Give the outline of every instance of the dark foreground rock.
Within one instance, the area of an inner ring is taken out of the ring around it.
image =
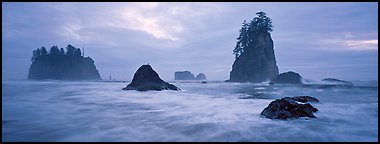
[[[305,117],[316,118],[313,113],[318,111],[318,109],[313,107],[311,104],[305,102],[319,102],[317,98],[308,96],[297,96],[295,97],[286,97],[281,99],[277,99],[271,102],[271,103],[259,114],[267,118],[274,119],[285,119],[292,118]],[[301,102],[303,103],[298,103]]]
[[[291,71],[283,73],[282,73],[274,78],[274,79],[271,80],[269,84],[277,84],[275,83],[280,84],[302,84],[302,80],[301,82],[302,77],[298,73]]]
[[[160,78],[158,74],[154,71],[150,65],[142,65],[136,72],[134,75],[132,82],[124,88],[122,89],[125,90],[134,90],[141,91],[154,90],[158,91],[165,90],[181,90],[175,86],[164,81]]]

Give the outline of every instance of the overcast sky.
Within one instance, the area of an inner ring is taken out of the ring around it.
[[[264,11],[272,20],[274,27],[271,33],[274,44],[275,55],[280,73],[292,70],[301,74],[304,78],[318,80],[328,77],[332,77],[345,80],[378,80],[378,2],[366,3],[312,3],[280,2],[262,3],[253,2],[175,3],[59,3],[6,3],[2,2],[2,79],[26,79],[31,62],[32,51],[43,46],[49,49],[54,45],[65,48],[68,44],[85,49],[85,55],[92,58],[103,79],[108,79],[109,75],[116,79],[131,80],[135,71],[143,64],[149,63],[164,80],[173,80],[175,71],[189,70],[194,74],[205,73],[209,80],[228,80],[234,59],[233,51],[242,21],[254,19],[256,11]]]

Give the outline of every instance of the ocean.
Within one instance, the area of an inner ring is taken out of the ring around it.
[[[210,81],[206,84],[186,81],[169,81],[182,91],[128,91],[120,90],[130,83],[91,81],[57,81],[51,80],[43,81],[4,80],[2,84],[2,142],[17,141],[109,141],[113,142],[122,141],[219,141],[290,142],[378,142],[378,81],[354,81],[352,85],[317,82],[298,85],[269,85],[265,83],[254,84],[250,83],[229,83],[221,81]],[[260,116],[261,111],[272,101],[279,98],[297,96],[307,95],[318,98],[320,102],[311,104],[320,111],[313,113],[318,118],[301,118],[284,120],[270,119]]]

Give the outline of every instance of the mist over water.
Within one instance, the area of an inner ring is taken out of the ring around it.
[[[120,90],[129,83],[83,81],[79,82],[61,81],[2,81],[2,141],[378,141],[378,82],[353,82],[355,85],[346,85],[319,83],[296,85],[276,85],[241,83],[231,83],[212,81],[205,84],[175,81],[169,82],[182,89],[180,91],[126,91]],[[313,114],[318,118],[303,118],[287,120],[272,120],[260,116],[260,112],[273,100],[287,96],[291,96],[309,95],[319,99],[320,103],[312,103],[319,111]]]

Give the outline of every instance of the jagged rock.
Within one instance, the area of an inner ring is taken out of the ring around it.
[[[304,102],[318,102],[320,101],[316,98],[308,96],[298,96],[294,97],[286,97],[281,99],[277,99],[271,102],[271,103],[259,114],[267,118],[274,119],[286,119],[290,118],[307,117],[316,118],[316,116],[312,113],[318,111],[318,109],[313,107],[311,104]],[[301,102],[303,103],[298,103]]]
[[[96,80],[101,79],[100,75],[94,64],[94,60],[89,57],[83,57],[79,48],[76,48],[71,45],[66,46],[68,50],[66,54],[63,49],[59,50],[57,46],[53,46],[50,50],[49,54],[44,47],[40,49],[35,50],[33,56],[31,65],[29,69],[28,75],[28,79],[37,80],[45,79],[68,80],[89,80],[91,79]],[[38,54],[35,52],[38,51]]]
[[[175,73],[175,80],[194,80],[195,78],[193,74],[189,71],[178,71],[176,72]]]
[[[142,65],[136,72],[134,75],[132,82],[126,86],[123,90],[134,90],[141,91],[154,90],[158,91],[165,90],[181,90],[175,86],[164,81],[160,78],[158,74],[154,71],[150,65]]]
[[[330,83],[339,84],[346,84],[351,85],[354,83],[347,81],[341,80],[333,78],[324,78],[326,79],[322,79],[322,81]]]
[[[238,57],[236,59],[233,64],[232,69],[230,73],[230,77],[229,82],[250,82],[257,83],[262,82],[273,79],[275,77],[279,74],[274,53],[273,45],[273,41],[269,32],[263,32],[256,35],[253,44],[245,48],[243,53]]]
[[[273,79],[271,80],[269,84],[277,84],[275,83],[280,84],[302,84],[302,80],[301,82],[302,77],[299,74],[292,71],[287,72],[283,73],[282,73]]]
[[[206,79],[206,75],[202,73],[199,73],[196,77],[195,79],[198,80],[205,80]]]

